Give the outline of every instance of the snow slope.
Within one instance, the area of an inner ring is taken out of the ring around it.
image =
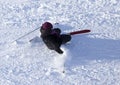
[[[0,85],[120,85],[120,1],[118,0],[59,0],[14,0],[0,0],[0,20],[1,18],[0,25]],[[62,32],[65,33],[72,31],[84,29],[90,29],[91,33],[81,35],[77,35],[73,36],[71,42],[61,47],[64,51],[64,54],[60,55],[55,52],[50,50],[45,46],[40,37],[39,28],[44,21],[49,21],[56,27],[61,28]],[[20,39],[19,38],[30,32],[36,29],[37,30]],[[32,39],[31,43],[28,41]],[[58,22],[59,24],[53,24]]]

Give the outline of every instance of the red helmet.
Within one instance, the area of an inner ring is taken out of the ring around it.
[[[52,29],[53,27],[53,26],[50,22],[46,22],[42,24],[42,29]]]

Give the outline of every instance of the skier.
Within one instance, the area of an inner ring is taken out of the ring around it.
[[[53,28],[53,26],[50,22],[47,22],[43,23],[40,29],[41,35],[41,37],[43,41],[49,49],[54,50],[58,53],[60,54],[64,53],[63,52],[60,47],[61,47],[61,45],[66,43],[70,41],[71,39],[71,35],[69,34],[61,34],[61,30],[58,28]]]

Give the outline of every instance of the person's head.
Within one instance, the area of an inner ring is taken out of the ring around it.
[[[46,22],[42,24],[42,29],[46,30],[47,29],[52,29],[53,27],[53,26],[50,22]]]
[[[49,34],[51,31],[53,27],[53,26],[50,22],[46,22],[44,23],[43,23],[40,30],[42,34]]]

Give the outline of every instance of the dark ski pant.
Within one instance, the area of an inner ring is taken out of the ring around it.
[[[71,35],[63,34],[60,35],[62,42],[62,44],[65,44],[71,40]],[[54,50],[60,54],[64,53],[63,52],[60,48],[58,49]]]
[[[65,44],[71,40],[71,35],[63,34],[60,35],[60,36],[62,40],[62,44]]]
[[[62,39],[62,44],[64,44],[70,41],[71,39],[71,35],[67,34],[62,34],[60,35],[61,32],[62,31],[58,28],[54,28],[53,31],[57,32],[60,36],[61,39]]]

